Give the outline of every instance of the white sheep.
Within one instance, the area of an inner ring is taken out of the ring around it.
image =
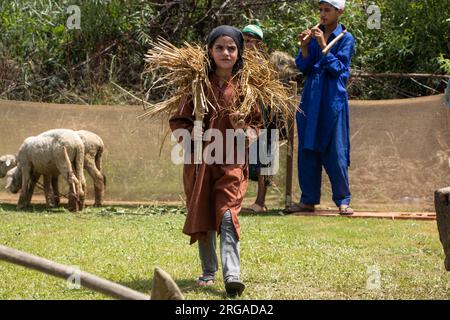
[[[95,201],[94,206],[101,206],[103,201],[106,182],[106,177],[102,171],[102,156],[104,149],[104,144],[102,139],[96,134],[92,132],[84,130],[75,131],[80,137],[83,143],[85,149],[84,158],[84,169],[86,169],[93,180],[95,193]],[[49,192],[46,191],[46,201],[48,207],[58,206],[60,202],[60,197],[58,185],[58,179],[59,175],[51,176],[51,186]],[[14,167],[16,162],[16,157],[12,155],[6,155],[1,157],[0,158],[0,170],[2,170],[2,160],[3,158],[5,167],[6,165],[7,158],[10,163],[9,168]],[[49,182],[45,181],[49,177],[44,176],[44,184]],[[52,189],[53,194],[49,193]]]
[[[16,156],[14,155],[9,154],[1,156],[0,157],[0,178],[4,178],[9,170],[16,166]]]
[[[106,177],[103,173],[102,168],[102,155],[104,148],[103,140],[95,133],[85,130],[75,131],[80,137],[83,142],[85,150],[84,167],[93,180],[94,184],[95,200],[94,206],[102,206],[106,182]],[[58,180],[58,176],[52,176],[52,185],[54,196],[55,205],[59,204]]]
[[[85,192],[85,187],[86,183],[83,170],[84,156],[84,146],[83,142],[78,134],[72,130],[66,129],[54,129],[45,132],[37,136],[26,138],[20,148],[17,157],[17,166],[7,172],[6,179],[6,189],[13,193],[17,193],[20,189],[21,191],[17,208],[22,209],[26,207],[30,204],[35,185],[39,179],[40,175],[44,175],[44,187],[47,203],[52,203],[54,199],[50,199],[52,192],[50,191],[51,177],[62,174],[69,186],[69,211],[75,211],[82,210],[84,206]]]

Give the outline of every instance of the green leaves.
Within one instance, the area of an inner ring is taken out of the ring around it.
[[[61,24],[59,25],[58,25],[53,28],[53,32],[54,36],[59,36],[60,34],[64,32],[65,28],[65,26]]]
[[[63,101],[68,97],[54,92],[72,91],[79,95],[89,95],[84,100],[89,103],[99,103],[100,89],[110,79],[111,61],[114,55],[114,80],[129,91],[138,90],[143,66],[142,55],[157,36],[162,36],[178,46],[185,41],[203,43],[206,36],[212,28],[220,24],[229,24],[241,28],[257,18],[264,30],[266,44],[269,50],[283,50],[294,56],[298,53],[297,38],[301,31],[316,24],[319,18],[317,1],[283,1],[262,3],[257,0],[237,2],[233,1],[221,8],[223,1],[177,1],[161,3],[138,0],[106,0],[78,1],[19,0],[0,2],[0,59],[12,59],[20,68],[17,78],[18,86],[5,96],[1,96],[5,89],[0,87],[0,98]],[[446,69],[445,59],[450,56],[446,47],[446,34],[448,27],[448,1],[436,0],[410,1],[400,0],[350,0],[341,19],[356,39],[356,52],[351,67],[368,72],[418,72],[439,73]],[[68,5],[79,5],[81,30],[67,29],[66,22],[70,15],[67,11]],[[368,20],[374,15],[366,11],[372,3],[379,7],[381,16],[381,29],[369,29]],[[406,90],[421,94],[416,85],[412,84]],[[383,96],[386,88],[377,88],[378,96]],[[96,55],[115,42],[112,48],[92,59]],[[80,64],[83,66],[73,71],[68,71]],[[368,95],[359,98],[372,97]]]
[[[449,75],[450,75],[450,59],[444,57],[444,56],[442,53],[436,58],[439,64],[441,69],[446,73]]]

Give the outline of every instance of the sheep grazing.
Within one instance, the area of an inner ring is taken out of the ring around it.
[[[102,139],[96,134],[92,132],[85,130],[75,131],[80,137],[83,142],[85,149],[84,168],[86,169],[93,180],[94,184],[95,196],[95,206],[101,206],[103,201],[106,183],[106,177],[103,173],[102,168],[102,156],[104,148],[104,144]]]
[[[29,206],[35,186],[38,181],[40,176],[44,174],[44,189],[47,203],[53,203],[52,194],[50,186],[52,182],[51,177],[61,174],[69,185],[69,211],[76,211],[84,209],[85,191],[84,193],[86,183],[83,170],[84,156],[84,145],[79,135],[72,130],[64,129],[53,129],[45,132],[37,136],[27,138],[20,147],[17,157],[17,166],[7,172],[6,177],[6,189],[13,193],[21,191],[18,203],[18,209],[22,209]]]
[[[80,137],[83,143],[85,149],[84,156],[84,169],[86,169],[93,180],[95,193],[95,201],[94,206],[101,206],[103,201],[106,182],[106,177],[102,171],[102,156],[104,149],[104,144],[102,139],[96,134],[92,132],[84,130],[76,131],[76,132]],[[48,191],[46,191],[46,201],[48,207],[58,206],[60,202],[60,197],[58,185],[58,180],[59,174],[57,175],[51,176],[51,185]],[[11,155],[0,156],[0,177],[4,177],[6,173],[7,171],[16,165],[16,156]],[[45,179],[49,179],[44,174],[44,184],[49,184]],[[5,174],[1,175],[3,170]],[[54,194],[50,194],[52,190]],[[15,172],[11,172],[12,175]],[[4,167],[7,169],[2,169]]]
[[[102,170],[102,155],[104,148],[103,140],[96,134],[92,132],[84,130],[76,131],[76,132],[80,137],[83,142],[85,150],[84,163],[84,167],[93,180],[94,184],[95,200],[94,206],[101,206],[103,201],[106,182],[106,178]],[[52,184],[54,195],[55,204],[58,205],[59,203],[58,180],[58,176],[52,176]]]
[[[0,178],[4,178],[9,170],[16,166],[16,157],[17,156],[8,154],[9,155],[6,155],[0,156]]]

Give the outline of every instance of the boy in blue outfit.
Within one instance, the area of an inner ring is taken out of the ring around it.
[[[332,40],[345,30],[345,26],[339,23],[339,18],[343,12],[346,0],[331,0],[327,1],[319,1],[320,15],[320,25],[299,34],[301,48],[296,59],[297,68],[306,76],[305,84],[300,107],[303,112],[297,112],[296,118],[299,142],[298,155],[298,175],[300,187],[302,192],[300,202],[287,209],[288,212],[314,212],[316,204],[320,204],[322,165],[330,178],[334,202],[339,209],[339,213],[343,215],[353,214],[353,210],[349,206],[351,198],[349,185],[348,170],[350,163],[349,119],[348,98],[346,84],[350,74],[350,62],[354,52],[355,43],[352,35],[348,31],[325,55],[321,52]]]

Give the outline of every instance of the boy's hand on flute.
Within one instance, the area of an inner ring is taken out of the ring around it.
[[[312,32],[313,29],[318,28],[320,27],[320,23],[316,25],[313,28],[305,30],[299,35],[299,45],[304,48],[308,45],[313,35]]]
[[[312,30],[308,29],[299,34],[299,43],[301,47],[306,47],[309,43],[311,39],[311,31]]]
[[[232,125],[235,130],[242,129],[243,129],[246,127],[245,118],[245,114],[241,112],[237,111],[238,112],[231,113],[229,116],[230,121]]]
[[[327,44],[326,43],[323,31],[318,27],[320,26],[317,26],[311,29],[312,37],[314,37],[317,41],[320,47],[323,49],[325,48]]]

